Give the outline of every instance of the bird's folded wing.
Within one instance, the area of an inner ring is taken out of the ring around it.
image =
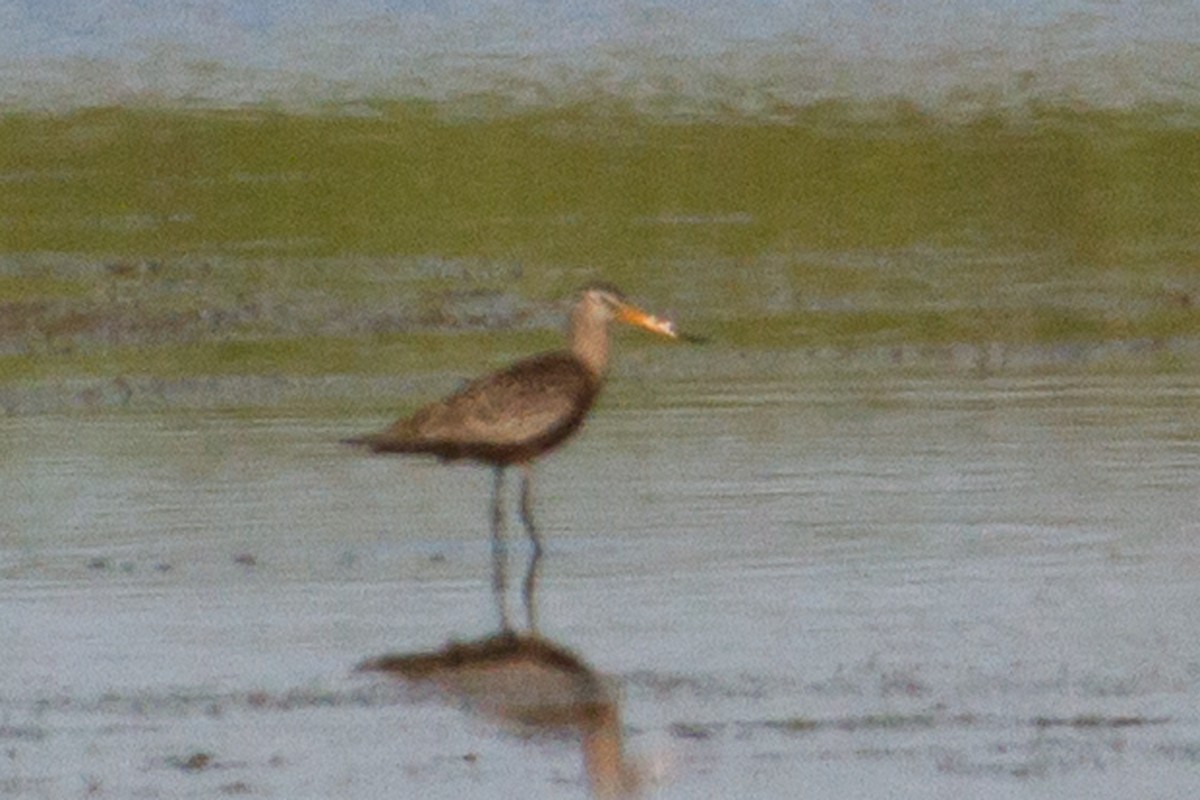
[[[523,360],[500,372],[478,379],[444,400],[425,407],[387,431],[380,437],[403,439],[413,442],[442,442],[464,444],[515,445],[543,437],[586,411],[595,393],[594,377],[577,360],[567,354],[554,353]]]

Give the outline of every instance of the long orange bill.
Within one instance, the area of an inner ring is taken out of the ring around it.
[[[639,327],[654,333],[672,338],[679,338],[673,322],[661,319],[628,304],[622,304],[617,311],[616,318],[623,322]]]

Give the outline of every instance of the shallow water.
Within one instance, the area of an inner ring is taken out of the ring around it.
[[[310,0],[235,5],[221,0],[173,0],[152,4],[115,0],[104,7],[60,0],[39,4],[10,4],[0,11],[0,103],[55,107],[156,102],[314,104],[383,96],[464,99],[469,107],[488,109],[497,99],[526,105],[607,95],[655,106],[720,106],[767,112],[779,103],[807,103],[839,98],[905,96],[924,104],[974,105],[1070,100],[1116,106],[1196,98],[1192,73],[1199,22],[1186,1],[1130,5],[1089,0],[922,2],[764,3],[751,0],[665,0],[612,3],[583,0],[552,9],[509,0],[441,4],[395,0],[339,3],[336,8]]]
[[[622,693],[627,746],[656,775],[655,797],[876,797],[1185,796],[1200,768],[1200,537],[1200,417],[1194,376],[908,376],[892,373],[703,386],[681,380],[654,387],[661,407],[643,408],[616,391],[575,443],[543,463],[535,489],[548,546],[539,593],[543,632],[614,678]],[[496,621],[488,583],[487,470],[363,456],[336,446],[337,437],[380,425],[384,419],[179,412],[0,418],[0,601],[6,609],[0,661],[0,790],[14,797],[115,796],[426,797],[586,796],[578,749],[569,742],[525,741],[435,701],[420,701],[352,670],[365,657],[485,635]]]

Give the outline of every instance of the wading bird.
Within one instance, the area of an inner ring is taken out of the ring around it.
[[[522,469],[520,515],[534,549],[522,592],[530,629],[537,629],[533,595],[542,545],[532,514],[532,461],[563,443],[580,427],[603,385],[609,354],[608,322],[618,320],[670,338],[682,338],[671,322],[656,317],[628,303],[615,287],[597,284],[585,288],[570,314],[570,348],[528,357],[504,369],[475,380],[443,400],[429,404],[381,432],[343,440],[381,453],[430,454],[444,461],[467,459],[490,465],[495,469],[491,512],[494,591],[502,629],[510,630],[506,601],[504,513],[502,495],[505,469],[515,465]]]

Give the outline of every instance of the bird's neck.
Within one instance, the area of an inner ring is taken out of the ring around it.
[[[609,338],[606,320],[597,318],[584,312],[580,309],[576,309],[572,316],[570,344],[571,352],[598,378],[603,378],[607,369],[609,350]]]

